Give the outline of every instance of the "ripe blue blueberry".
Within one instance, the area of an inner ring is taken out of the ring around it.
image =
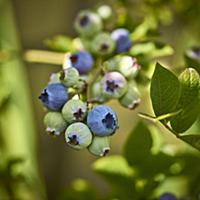
[[[57,111],[61,109],[62,107],[66,102],[68,98],[68,94],[64,85],[59,83],[53,83],[51,84],[50,84],[45,88],[44,89],[39,97],[39,98],[42,102],[44,106],[50,110]]]
[[[90,130],[86,124],[79,122],[77,122],[72,124],[66,129],[65,136],[65,138],[68,145],[73,148],[77,150],[79,150],[87,147],[91,144],[92,140],[92,134]]]
[[[89,113],[87,117],[87,124],[92,132],[95,134],[93,135],[102,136],[106,136],[114,134],[116,130],[118,127],[118,122],[116,113],[108,106],[104,105],[100,105],[95,107],[89,112]]]
[[[89,53],[85,51],[79,51],[73,54],[68,56],[66,59],[64,68],[66,68],[73,67],[77,69],[80,74],[86,74],[90,71],[93,66],[93,59],[90,53]]]
[[[195,47],[186,51],[187,56],[188,56],[193,59],[199,60],[200,62],[200,47]]]
[[[177,200],[177,198],[175,197],[176,196],[170,193],[165,193],[161,195],[158,200]]]
[[[79,34],[80,33],[82,36],[86,37],[90,37],[102,30],[102,21],[100,17],[96,13],[89,11],[83,11],[79,13],[75,21],[75,28]]]
[[[107,97],[108,98],[119,98],[123,96],[127,90],[127,82],[123,75],[121,73],[117,72],[110,72],[105,74],[101,81],[102,88],[102,92],[103,96]]]
[[[129,35],[129,31],[123,28],[118,29],[114,30],[111,34],[112,39],[115,41],[116,45],[116,52],[118,53],[127,52],[131,46],[131,43]]]

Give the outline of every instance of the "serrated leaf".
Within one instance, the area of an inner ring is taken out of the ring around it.
[[[192,146],[200,151],[200,135],[183,135],[179,137],[179,138]]]
[[[142,164],[147,157],[149,157],[153,141],[152,140],[151,134],[148,128],[141,122],[139,122],[135,128],[129,136],[125,144],[123,153],[129,164],[133,166],[133,165],[138,166],[142,165]]]
[[[199,114],[200,108],[199,92],[200,90],[200,77],[198,73],[195,69],[191,68],[187,68],[179,77],[179,80],[181,84],[181,94],[177,108],[177,109],[181,109],[182,111],[174,117],[172,119],[170,122],[172,127],[176,132],[181,133],[189,129],[196,120]]]
[[[155,115],[158,116],[176,111],[176,109],[180,96],[180,92],[181,90],[179,81],[177,77],[171,72],[157,63],[156,66],[152,79],[151,84],[150,94],[153,107]]]
[[[126,160],[121,156],[110,156],[102,158],[99,159],[95,162],[94,163],[92,167],[94,171],[100,175],[106,180],[110,183],[114,190],[119,196],[123,196],[123,198],[132,196],[133,198],[134,192],[134,173],[133,169],[129,166]]]

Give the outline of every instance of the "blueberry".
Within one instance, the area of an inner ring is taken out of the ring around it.
[[[170,193],[165,193],[161,195],[158,200],[177,200],[177,198],[175,197],[176,196]]]
[[[102,136],[106,136],[114,134],[118,126],[117,116],[115,112],[108,106],[104,105],[101,105],[94,107],[89,113],[87,117],[87,124],[92,132],[95,134],[93,135]]]
[[[73,148],[77,150],[79,150],[87,147],[91,144],[92,140],[92,134],[88,127],[84,123],[78,122],[71,124],[66,130],[65,134],[65,138],[68,145]]]
[[[46,126],[46,131],[49,133],[55,135],[53,136],[57,136],[61,134],[61,132],[62,132],[66,129],[67,125],[67,124],[62,115],[60,112],[49,112],[45,115],[44,119],[44,123]]]
[[[126,93],[119,99],[120,104],[126,108],[130,109],[134,109],[140,104],[141,100],[140,96],[141,96],[139,91],[137,87],[137,85],[134,81],[130,81],[128,84],[128,88]]]
[[[200,62],[200,47],[194,47],[194,48],[187,50],[186,53],[187,56],[193,59],[199,60]]]
[[[105,74],[101,81],[102,89],[102,93],[105,97],[110,98],[119,98],[123,96],[127,90],[127,82],[123,75],[118,72],[110,72]]]
[[[90,71],[93,66],[93,62],[94,62],[92,57],[91,54],[85,51],[79,51],[65,58],[67,59],[65,62],[65,68],[73,67],[77,69],[80,74],[86,74]]]
[[[87,112],[87,107],[86,103],[82,102],[84,101],[72,99],[68,101],[64,106],[62,110],[62,113],[65,120],[69,123],[71,123],[77,121],[83,121],[86,116]]]
[[[126,52],[130,49],[131,45],[131,42],[129,36],[129,31],[123,28],[118,29],[114,30],[111,34],[112,39],[115,41],[116,45],[116,52],[119,53]]]
[[[115,44],[111,37],[109,33],[103,32],[104,33],[100,33],[96,35],[91,44],[91,49],[95,54],[100,55],[106,55],[110,54],[114,51],[115,45]]]
[[[75,21],[75,28],[78,33],[85,37],[90,37],[101,31],[102,27],[102,21],[100,17],[96,13],[89,11],[83,11],[79,13]]]
[[[53,83],[51,84],[50,84],[45,88],[44,89],[39,97],[39,98],[42,102],[44,106],[50,110],[57,111],[61,109],[62,107],[66,102],[68,98],[68,94],[64,85],[59,83]]]
[[[93,155],[100,156],[105,156],[109,153],[110,149],[110,137],[106,136],[102,137],[96,136],[94,136],[91,144],[88,148],[89,152],[93,154]]]

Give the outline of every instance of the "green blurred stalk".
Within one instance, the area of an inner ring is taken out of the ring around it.
[[[3,158],[8,159],[12,157],[19,157],[25,160],[23,163],[17,165],[16,172],[14,173],[21,173],[26,177],[22,184],[16,184],[10,183],[7,191],[11,190],[10,195],[10,199],[22,199],[35,200],[46,199],[44,188],[39,173],[38,168],[37,157],[36,132],[33,121],[33,113],[31,108],[30,93],[31,92],[29,88],[24,66],[20,58],[20,51],[21,51],[18,39],[13,12],[10,0],[0,0],[0,50],[9,54],[8,59],[3,62],[0,62],[0,70],[1,74],[0,78],[6,85],[10,92],[10,99],[9,101],[0,113],[0,126],[1,142],[2,146],[1,151]]]

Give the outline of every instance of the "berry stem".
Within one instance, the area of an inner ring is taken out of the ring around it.
[[[102,70],[102,59],[100,58],[98,58],[96,62],[96,66],[97,66],[93,72],[91,73],[92,75],[89,80],[87,86],[87,95],[86,93],[87,97],[89,103],[91,100],[91,88],[94,83],[97,79],[100,74],[101,74]]]
[[[30,50],[32,49],[28,50],[24,53],[24,60],[28,62],[35,63],[42,63],[58,65],[62,65],[64,61],[64,59],[66,55],[66,53],[61,53],[49,51],[41,50]]]

